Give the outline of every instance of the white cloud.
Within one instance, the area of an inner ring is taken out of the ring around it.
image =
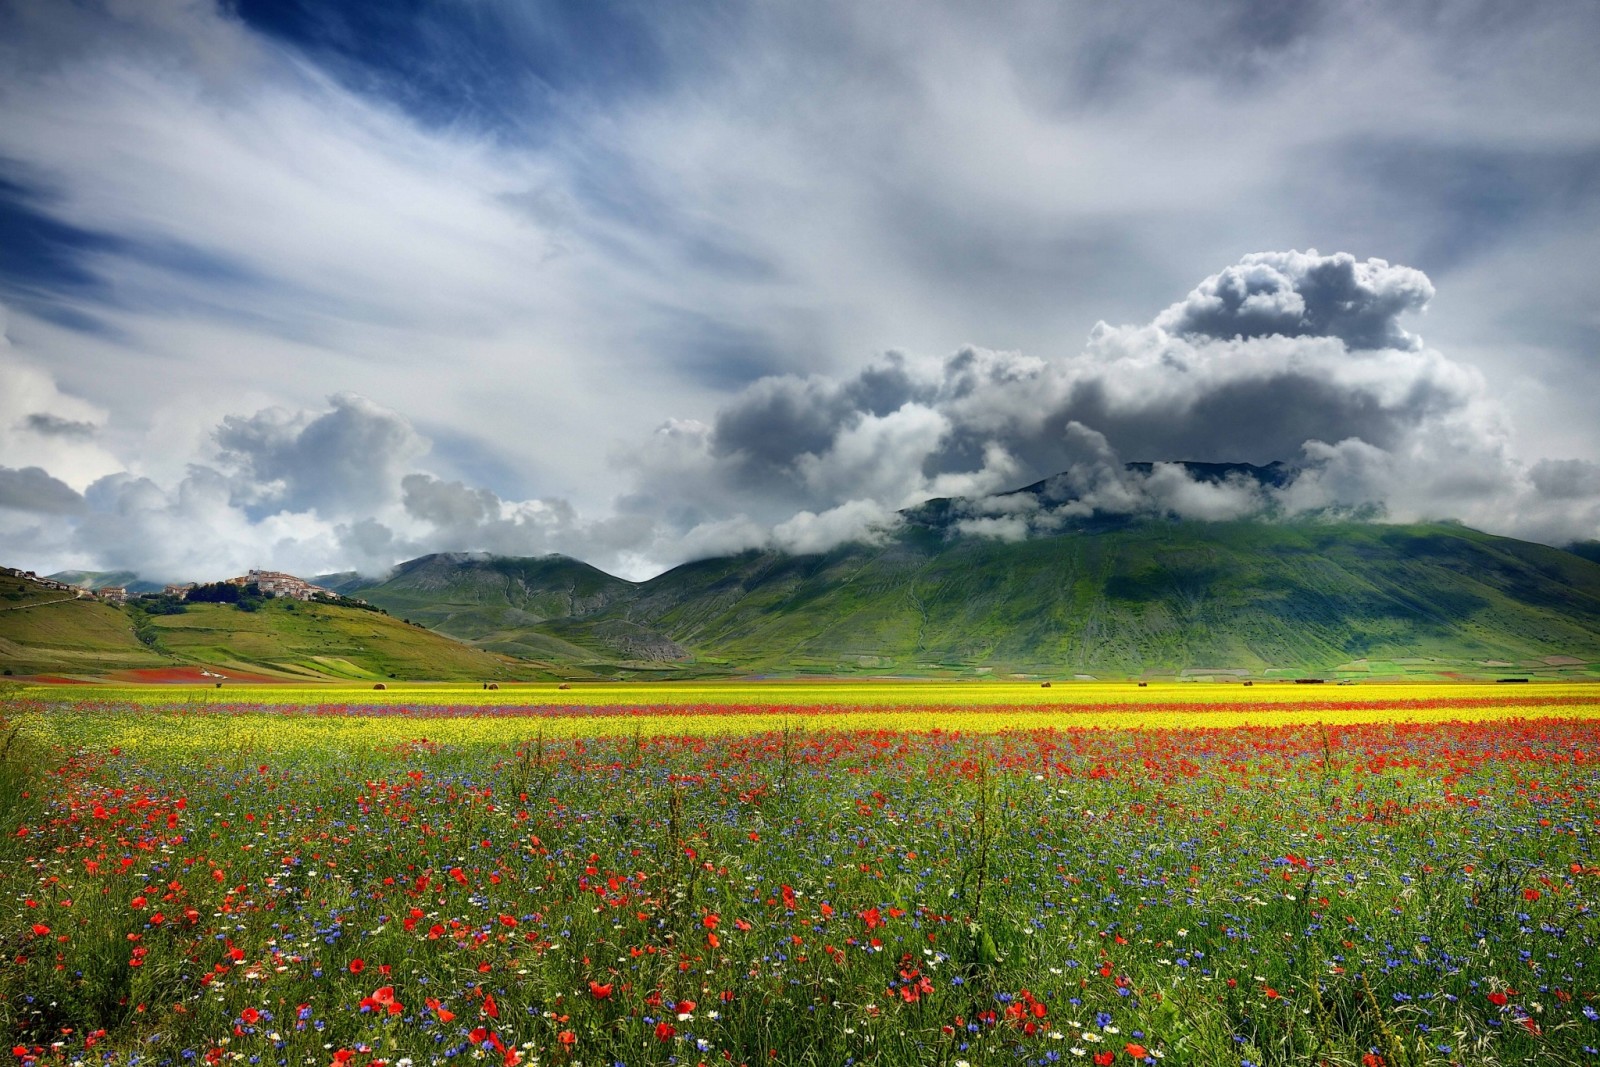
[[[781,550],[795,554],[811,554],[823,552],[846,542],[879,543],[899,524],[899,518],[892,509],[877,501],[859,499],[851,500],[818,514],[810,511],[802,511],[772,529],[772,541]]]

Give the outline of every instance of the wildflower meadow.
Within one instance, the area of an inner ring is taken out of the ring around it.
[[[1600,1064],[1600,698],[1582,685],[1329,687],[935,686],[520,689],[18,688],[0,695],[0,1026],[15,1064],[601,1065],[1306,1064],[1403,1067],[1437,1064]]]

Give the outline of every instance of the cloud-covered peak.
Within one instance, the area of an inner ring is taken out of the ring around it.
[[[1422,341],[1399,326],[1400,315],[1421,311],[1434,296],[1435,288],[1423,272],[1374,258],[1359,261],[1347,252],[1323,256],[1314,250],[1252,253],[1239,262],[1207,278],[1183,299],[1156,317],[1155,325],[1169,332],[1193,338],[1226,340],[1268,337],[1334,337],[1353,349],[1416,350]]]

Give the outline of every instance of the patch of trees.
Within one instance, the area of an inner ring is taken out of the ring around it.
[[[170,594],[146,594],[130,602],[130,605],[148,615],[172,615],[185,613],[187,609],[183,600]]]
[[[232,604],[240,610],[250,612],[258,610],[268,597],[263,594],[256,583],[249,583],[242,586],[227,582],[216,582],[196,586],[188,592],[187,601],[191,603],[217,603]]]

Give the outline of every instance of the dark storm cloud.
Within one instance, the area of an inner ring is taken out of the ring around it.
[[[62,437],[84,439],[93,437],[98,432],[98,426],[93,422],[69,419],[49,413],[37,412],[28,414],[22,425],[33,433],[49,437]]]
[[[15,469],[0,465],[0,507],[21,511],[63,515],[80,513],[84,507],[84,498],[75,490],[38,467]]]
[[[1305,375],[1280,373],[1258,379],[1222,383],[1181,403],[1130,407],[1110,397],[1104,380],[1077,382],[1063,402],[1050,408],[1032,428],[1016,427],[1001,440],[1027,471],[1042,475],[1064,467],[1072,457],[1062,435],[1071,422],[1096,428],[1128,459],[1268,463],[1297,455],[1305,440],[1357,437],[1388,447],[1397,443],[1415,423],[1423,396],[1408,398],[1413,402],[1390,407],[1368,390],[1353,389]],[[924,469],[930,475],[966,469],[981,459],[986,444],[996,439],[991,428],[956,425]]]
[[[914,378],[903,355],[891,352],[850,379],[838,383],[822,378],[802,379],[791,376],[760,378],[718,412],[710,445],[715,455],[735,458],[751,467],[754,474],[769,474],[784,467],[801,454],[824,452],[842,430],[857,424],[863,417],[888,415],[910,402],[931,400],[938,388]]]

